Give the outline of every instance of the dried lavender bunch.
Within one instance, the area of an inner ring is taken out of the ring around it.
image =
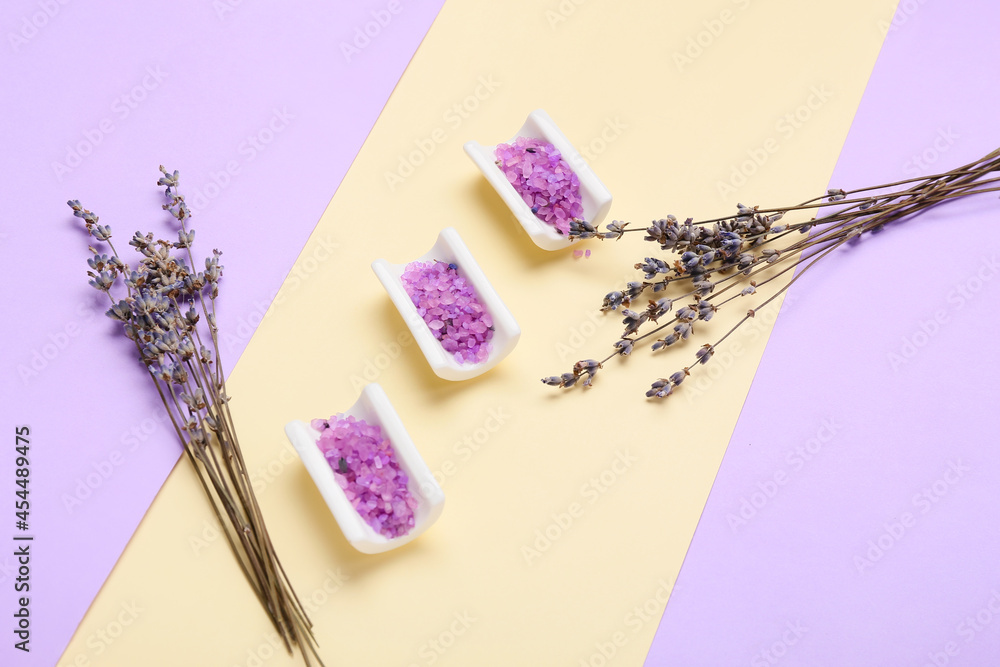
[[[76,200],[67,202],[93,238],[111,251],[107,255],[90,246],[89,284],[108,295],[110,306],[106,316],[121,323],[125,336],[132,341],[157,390],[187,456],[195,470],[241,568],[290,653],[299,645],[306,665],[321,664],[311,624],[276,555],[251,485],[230,410],[225,378],[219,358],[219,339],[215,306],[223,269],[218,249],[204,261],[204,270],[196,270],[191,250],[196,232],[186,226],[191,213],[178,189],[179,172],[160,168],[162,175],[157,184],[165,187],[167,203],[162,206],[180,223],[175,242],[154,238],[153,234],[136,232],[128,242],[141,256],[134,268],[120,256],[112,241],[111,227],[99,223],[99,218]]]
[[[698,221],[688,218],[682,222],[673,216],[654,221],[646,228],[628,228],[629,223],[611,222],[602,233],[585,221],[571,222],[570,239],[619,240],[631,232],[645,232],[643,239],[674,255],[670,259],[648,256],[633,266],[644,275],[603,297],[602,312],[622,310],[624,330],[606,358],[578,361],[569,372],[541,379],[544,384],[556,387],[591,386],[596,373],[613,357],[630,355],[637,344],[651,341],[652,352],[687,342],[694,336],[696,326],[709,321],[720,308],[738,299],[753,300],[759,289],[802,264],[801,270],[775,293],[753,305],[737,323],[714,342],[701,344],[689,365],[654,381],[646,392],[648,398],[666,398],[700,365],[708,364],[720,344],[781,295],[809,269],[844,244],[883,229],[887,224],[903,221],[931,207],[961,197],[1000,190],[1000,148],[978,160],[948,172],[847,191],[838,188],[794,206],[775,208],[747,207],[739,203],[734,216]],[[787,214],[813,211],[813,218],[792,224],[778,224]],[[663,292],[663,296],[649,299],[646,308],[633,309],[631,304],[642,296]]]

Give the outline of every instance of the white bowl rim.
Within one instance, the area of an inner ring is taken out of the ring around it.
[[[542,109],[537,109],[530,113],[521,129],[506,143],[510,143],[520,136],[542,139],[554,145],[570,165],[580,180],[580,188],[586,220],[596,227],[604,220],[610,210],[612,195],[593,170],[546,112]],[[573,242],[533,214],[528,206],[496,165],[494,154],[496,145],[484,146],[475,141],[469,141],[463,146],[466,152],[500,196],[536,245],[547,250],[559,250],[570,246]]]
[[[400,547],[418,537],[437,520],[443,510],[444,493],[424,461],[380,384],[370,383],[363,389],[359,398],[350,408],[338,414],[355,417],[380,426],[385,437],[391,441],[399,466],[409,476],[409,489],[419,501],[415,514],[415,525],[408,534],[394,538],[388,538],[373,530],[353,507],[336,480],[333,470],[317,446],[319,434],[309,423],[297,420],[287,423],[285,427],[286,434],[313,480],[348,542],[360,552],[370,554],[379,553]]]
[[[517,322],[492,285],[455,228],[447,227],[440,232],[436,241],[429,251],[405,264],[392,264],[384,259],[377,259],[370,265],[396,307],[435,374],[446,380],[458,381],[476,377],[492,369],[514,349],[520,337],[520,328]],[[400,278],[406,266],[413,261],[429,262],[435,260],[455,263],[493,319],[494,334],[491,340],[491,351],[486,361],[479,363],[459,363],[450,352],[445,351],[417,310],[402,284]]]

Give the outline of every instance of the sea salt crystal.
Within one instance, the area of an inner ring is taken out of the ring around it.
[[[538,218],[555,227],[560,234],[568,235],[571,220],[584,218],[579,179],[553,145],[542,140],[518,136],[512,144],[499,144],[494,151],[498,166],[504,173],[507,179]]]
[[[451,263],[430,261],[426,262],[412,262],[406,266],[401,277],[402,285],[424,321],[445,351],[449,352],[460,363],[481,363],[486,361],[491,350],[491,340],[494,332],[492,318],[478,299],[473,288],[459,273],[458,267]]]
[[[387,538],[399,537],[408,533],[415,525],[414,511],[419,503],[408,488],[408,476],[400,468],[390,441],[382,435],[380,427],[351,416],[336,415],[327,420],[314,420],[310,423],[321,433],[317,445],[333,470],[337,484],[343,489],[347,499],[368,525]]]

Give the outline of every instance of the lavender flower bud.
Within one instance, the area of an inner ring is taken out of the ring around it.
[[[680,259],[681,265],[685,270],[690,271],[701,264],[701,259],[699,255],[691,251],[684,252]]]
[[[161,164],[159,169],[163,175],[157,182],[157,185],[161,186],[165,186],[169,189],[177,187],[179,178],[179,171],[176,170],[171,173],[166,170]]]
[[[707,364],[707,362],[711,357],[714,353],[714,348],[711,344],[706,344],[696,352],[696,359],[702,364]]]
[[[180,229],[178,232],[178,241],[173,244],[173,248],[190,248],[194,241],[195,235],[195,231],[191,229],[188,233]]]
[[[634,265],[634,268],[641,269],[644,273],[644,278],[647,280],[651,279],[659,273],[667,273],[669,268],[665,261],[656,258],[646,257],[643,262],[638,263]]]
[[[601,310],[604,311],[611,310],[615,310],[622,304],[624,296],[622,292],[614,291],[609,293],[605,296]]]
[[[102,271],[108,263],[109,259],[106,254],[96,254],[87,260],[88,266],[96,271]]]
[[[142,346],[141,355],[144,361],[149,362],[153,361],[160,357],[161,353],[154,341]]]
[[[694,281],[692,285],[699,296],[708,296],[713,290],[714,292],[715,282],[702,280],[704,281]]]
[[[673,388],[671,384],[665,380],[659,379],[652,384],[650,389],[646,392],[646,396],[650,398],[663,398],[671,394],[673,390]]]
[[[703,300],[698,302],[698,319],[705,321],[711,320],[717,310],[715,306],[707,301]]]
[[[622,339],[615,342],[614,346],[617,350],[618,354],[624,356],[628,356],[631,352],[633,348],[634,341],[630,339]]]
[[[195,355],[196,351],[194,344],[189,337],[185,336],[180,341],[177,349],[182,359],[187,360],[191,359]]]
[[[205,265],[206,269],[204,274],[199,273],[198,276],[209,283],[213,283],[217,281],[221,275],[221,271],[223,267],[219,265],[217,257],[205,258]]]
[[[98,224],[91,228],[90,231],[92,236],[99,241],[107,241],[112,237],[111,228],[108,226]]]
[[[655,220],[646,229],[646,235],[643,240],[660,243],[662,248],[666,249],[671,246],[676,239],[675,235],[672,239],[670,235],[671,222],[667,219]],[[673,223],[676,224],[676,218]]]
[[[131,312],[127,301],[121,300],[114,304],[105,314],[112,319],[124,322],[128,321],[131,315]]]
[[[625,228],[629,223],[621,223],[618,221],[614,221],[611,223],[606,225],[607,233],[606,231],[601,238],[608,239],[614,238],[619,241],[623,236]]]
[[[621,311],[624,316],[623,323],[625,326],[625,334],[627,335],[635,332],[647,318],[646,313],[637,313],[626,308]]]
[[[661,378],[651,384],[651,388],[646,392],[646,396],[650,398],[654,396],[661,390],[668,385],[667,381]]]
[[[756,210],[756,207],[752,208],[752,209],[740,203],[737,204],[738,214],[735,219],[739,222],[745,222],[752,218]]]
[[[174,364],[171,370],[171,380],[174,384],[183,385],[188,381],[188,373],[185,367],[179,364]]]
[[[75,217],[82,218],[88,230],[98,222],[99,218],[91,212],[83,208],[78,200],[71,200],[67,202],[73,211]]]
[[[738,238],[731,238],[723,241],[721,245],[721,249],[724,255],[729,256],[733,256],[741,250],[742,246],[742,240]]]
[[[682,322],[689,322],[697,319],[697,312],[689,306],[682,306],[677,312],[677,318]]]
[[[567,388],[571,387],[575,385],[579,378],[572,373],[564,373],[561,377],[561,386]]]
[[[570,238],[585,239],[592,238],[598,235],[596,229],[588,222],[575,219],[570,221],[569,226],[569,234]]]
[[[110,273],[106,271],[101,271],[98,275],[88,271],[93,277],[88,283],[96,289],[107,292],[113,286],[114,276]]]

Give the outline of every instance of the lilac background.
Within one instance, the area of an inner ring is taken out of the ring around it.
[[[1000,661],[1000,444],[996,423],[1000,383],[1000,352],[995,341],[1000,318],[1000,207],[995,193],[944,207],[866,240],[808,273],[792,290],[774,330],[648,657],[646,665],[778,665],[786,666],[995,665]],[[978,158],[1000,145],[996,65],[1000,55],[995,29],[1000,21],[1000,6],[966,0],[956,3],[902,3],[874,71],[832,179],[831,187],[854,187],[938,172]]]
[[[31,431],[32,634],[31,655],[13,650],[10,630],[15,601],[13,547],[0,549],[0,606],[3,622],[2,664],[53,665],[181,452],[171,433],[157,422],[158,403],[140,367],[103,313],[102,296],[86,285],[87,237],[79,230],[64,201],[76,197],[114,229],[120,251],[136,229],[170,233],[157,181],[159,163],[182,172],[182,189],[195,210],[196,256],[223,248],[225,271],[220,312],[225,367],[231,370],[365,138],[444,0],[390,3],[386,0],[323,2],[213,2],[205,0],[149,4],[18,0],[2,3],[0,58],[0,188],[3,204],[0,245],[3,250],[4,364],[3,404],[9,445],[0,459],[0,506],[7,508],[0,537],[8,545],[14,530],[13,426],[30,425]],[[89,475],[95,489],[70,512],[63,503]],[[373,37],[349,58],[341,48],[367,26]],[[80,162],[66,154],[82,143]]]

